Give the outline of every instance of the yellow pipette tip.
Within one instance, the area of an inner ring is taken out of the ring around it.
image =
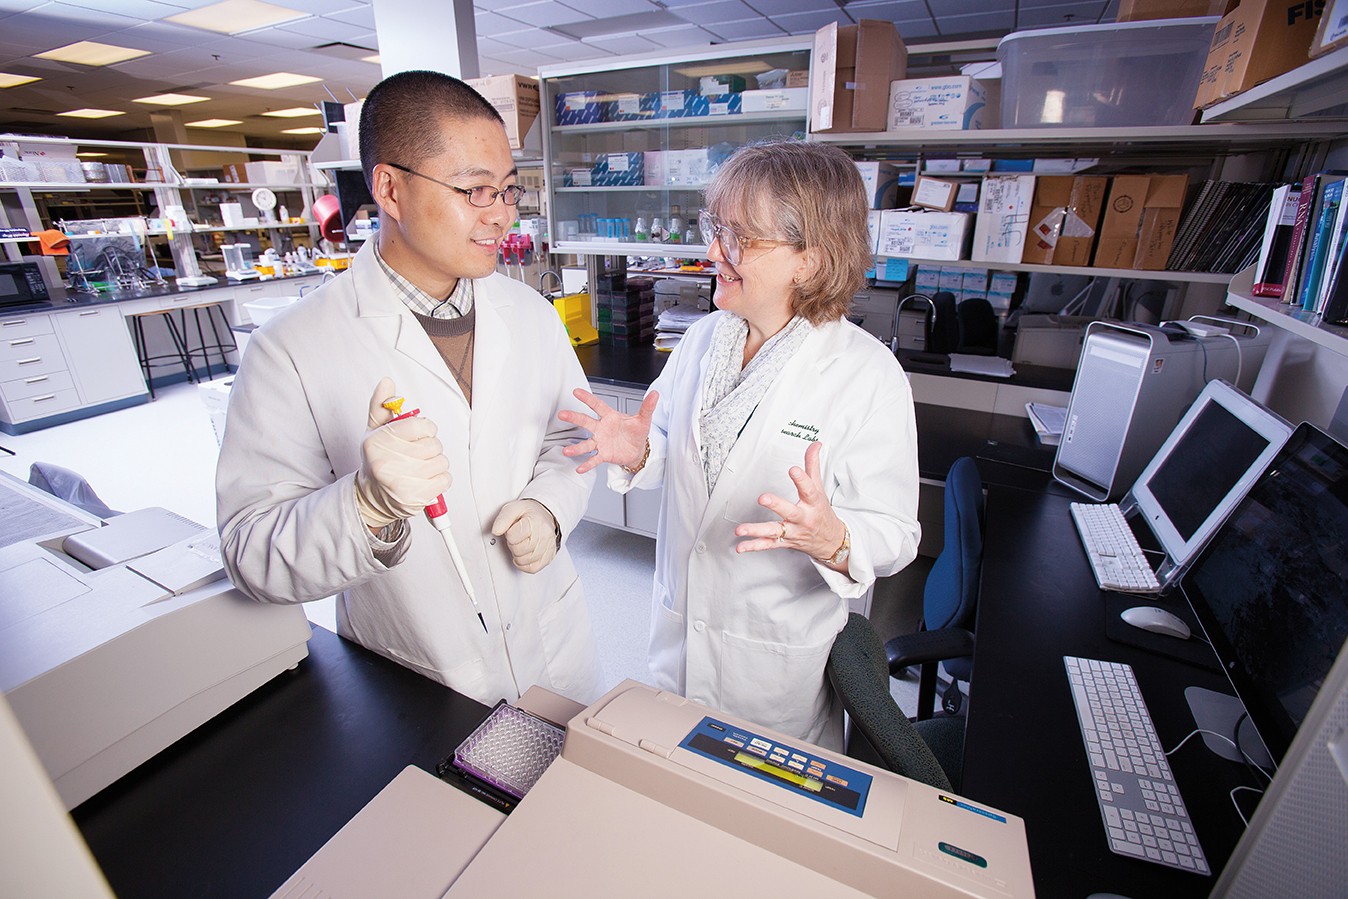
[[[404,402],[404,397],[393,397],[381,403],[382,407],[392,412],[396,415],[401,414],[401,408]]]

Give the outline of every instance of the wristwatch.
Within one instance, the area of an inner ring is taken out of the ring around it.
[[[844,523],[844,536],[842,542],[833,555],[824,561],[824,564],[835,566],[840,565],[847,560],[850,555],[850,530]]]

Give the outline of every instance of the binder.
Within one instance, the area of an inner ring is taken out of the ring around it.
[[[1307,176],[1303,182],[1288,260],[1283,282],[1284,286],[1282,301],[1293,304],[1298,299],[1304,267],[1308,254],[1309,239],[1308,228],[1312,226],[1315,205],[1327,179],[1342,180],[1347,172],[1327,170]]]
[[[1301,190],[1300,185],[1286,184],[1276,188],[1270,201],[1263,240],[1256,268],[1253,294],[1260,297],[1281,298],[1283,291],[1287,256],[1291,246],[1291,241]]]

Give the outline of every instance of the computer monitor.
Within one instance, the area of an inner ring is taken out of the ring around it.
[[[1268,466],[1293,430],[1282,418],[1223,381],[1215,380],[1208,382],[1138,478],[1120,506],[1127,515],[1138,514],[1152,530],[1166,556],[1156,571],[1163,588],[1175,581]]]
[[[1255,729],[1275,762],[1282,759],[1348,637],[1348,449],[1311,424],[1302,424],[1183,577],[1180,587],[1211,642]]]

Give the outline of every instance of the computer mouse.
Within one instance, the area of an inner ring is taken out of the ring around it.
[[[1122,620],[1130,625],[1147,631],[1169,635],[1182,639],[1188,639],[1191,634],[1190,628],[1182,619],[1163,609],[1152,606],[1131,607],[1121,613]]]

